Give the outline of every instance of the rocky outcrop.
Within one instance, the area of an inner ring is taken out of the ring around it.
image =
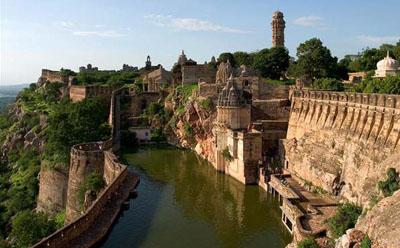
[[[211,106],[207,109],[201,107],[199,103],[205,99],[192,97],[186,104],[184,113],[180,115],[175,113],[173,120],[175,121],[175,127],[172,127],[174,124],[167,126],[166,131],[168,135],[169,142],[175,145],[187,148],[193,149],[197,154],[211,162],[215,161],[214,150],[212,128],[216,115],[215,107]],[[172,105],[176,106],[179,104],[174,104]]]
[[[355,228],[367,234],[371,240],[374,248],[396,248],[400,247],[400,216],[399,212],[400,206],[400,189],[393,194],[393,195],[382,200],[364,215],[360,217],[357,223]]]

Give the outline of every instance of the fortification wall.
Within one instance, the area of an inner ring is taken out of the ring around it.
[[[130,104],[128,112],[129,112],[129,115],[134,116],[138,116],[143,113],[143,110],[147,108],[151,103],[156,103],[160,99],[160,95],[159,93],[151,92],[144,92],[139,94],[130,96]]]
[[[289,96],[290,86],[286,85],[275,85],[267,83],[261,80],[256,80],[252,85],[252,95],[253,99],[263,100],[282,99],[289,99]]]
[[[93,228],[95,228],[95,223],[103,213],[107,205],[114,201],[120,201],[121,195],[120,193],[122,189],[126,189],[124,184],[129,174],[126,166],[119,163],[115,160],[115,156],[110,152],[106,151],[104,156],[105,160],[104,163],[109,169],[104,168],[107,173],[112,173],[108,170],[115,167],[115,172],[112,176],[108,175],[106,180],[110,180],[108,186],[102,191],[100,195],[86,212],[72,221],[71,223],[49,236],[43,239],[35,245],[33,246],[34,248],[49,247],[53,248],[64,247],[71,247],[71,245],[79,236]],[[102,226],[102,233],[96,233],[96,235],[86,243],[78,243],[82,247],[90,247],[100,240],[105,235],[104,231],[108,230],[109,226],[105,228]],[[107,224],[111,225],[116,217],[115,213],[114,215],[105,217],[111,219]]]
[[[252,119],[255,120],[266,120],[264,119],[273,120],[289,120],[290,110],[290,101],[287,99],[275,99],[271,100],[253,100],[252,103]]]
[[[68,186],[67,200],[66,209],[66,222],[68,223],[77,218],[81,215],[83,210],[80,202],[79,195],[79,190],[83,183],[86,177],[93,172],[103,175],[104,169],[104,163],[103,142],[94,142],[96,143],[91,143],[76,145],[72,147],[71,152],[69,175]]]
[[[91,86],[72,85],[69,90],[69,97],[72,102],[78,102],[90,97],[104,97],[111,98],[112,92],[113,92],[113,88],[109,86],[89,85]]]
[[[400,163],[392,159],[400,153],[400,95],[365,94],[296,90],[293,94],[287,139],[283,141],[285,157],[290,172],[302,179],[311,182],[316,186],[320,187],[331,193],[351,201],[361,203],[367,203],[373,196],[378,194],[376,186],[379,180],[383,180],[388,167],[393,167],[400,171]]]
[[[200,80],[209,83],[215,83],[216,71],[216,70],[211,68],[206,64],[204,65],[192,65],[188,66],[186,65],[182,67],[182,84],[187,84],[196,83]]]
[[[40,172],[39,191],[36,210],[39,211],[44,212],[50,215],[53,215],[65,209],[67,199],[68,177],[68,168],[63,167],[54,169],[46,166],[42,164]]]
[[[40,85],[47,82],[53,83],[58,82],[62,83],[66,85],[72,82],[72,77],[64,75],[62,75],[60,71],[54,71],[46,69],[42,69],[42,73],[39,79],[38,80],[38,84],[40,84]]]

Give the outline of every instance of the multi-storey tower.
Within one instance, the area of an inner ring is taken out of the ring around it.
[[[273,13],[272,21],[271,26],[272,24],[272,47],[284,47],[284,34],[285,24],[283,12],[277,11]]]

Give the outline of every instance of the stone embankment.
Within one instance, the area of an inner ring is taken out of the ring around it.
[[[400,154],[400,95],[367,94],[297,90],[292,93],[292,104],[287,139],[283,142],[285,157],[285,164],[289,172],[301,179],[305,183],[311,183],[315,186],[319,187],[331,194],[356,203],[365,204],[373,197],[379,194],[376,186],[379,180],[383,179],[388,168],[393,167],[400,172],[400,164],[394,158]]]
[[[88,208],[84,214],[78,217],[61,229],[49,236],[43,239],[33,247],[37,248],[44,247],[91,247],[103,238],[119,214],[122,204],[135,189],[139,182],[138,176],[129,171],[126,165],[120,164],[118,160],[111,150],[103,150],[104,166],[104,171],[105,179],[108,183],[106,188],[100,194],[93,204]],[[105,143],[93,143],[75,146],[75,152],[87,152],[87,149],[94,149],[95,150],[101,146],[108,147]],[[78,150],[78,148],[84,149],[84,151]]]

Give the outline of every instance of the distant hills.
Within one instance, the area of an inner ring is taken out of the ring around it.
[[[16,85],[0,85],[0,111],[6,106],[15,100],[15,97],[18,95],[19,91],[23,89],[24,88],[29,86],[29,84],[20,84]]]

